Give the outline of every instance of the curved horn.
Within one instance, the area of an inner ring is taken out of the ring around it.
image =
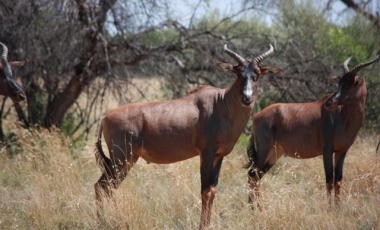
[[[350,72],[349,71],[348,64],[352,57],[353,56],[350,57],[346,60],[344,61],[343,65],[344,73]]]
[[[253,59],[252,62],[256,63],[257,64],[258,64],[263,60],[270,55],[274,53],[274,49],[272,45],[270,43],[270,49],[268,51]]]
[[[7,60],[8,50],[6,46],[2,43],[0,41],[0,45],[2,45],[3,49],[3,53],[1,55],[2,58]]]
[[[224,47],[224,51],[236,61],[237,61],[239,65],[244,65],[245,63],[245,59],[236,53],[227,48],[227,44],[225,44]]]
[[[363,68],[374,63],[375,62],[379,60],[379,55],[377,55],[374,59],[368,62],[362,63],[352,69],[351,72],[356,73],[362,69]]]
[[[6,78],[10,78],[12,76],[12,72],[10,67],[7,61],[8,49],[4,44],[0,42],[0,44],[3,48],[3,53],[1,55],[1,63],[3,67],[3,71],[5,74]]]

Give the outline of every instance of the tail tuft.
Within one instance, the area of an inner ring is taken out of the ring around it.
[[[257,156],[257,152],[255,146],[254,140],[254,136],[252,135],[250,138],[249,144],[247,148],[247,154],[249,161],[243,166],[246,170],[247,169],[251,168],[254,164],[254,160],[255,160]]]
[[[96,161],[102,172],[108,174],[109,166],[110,164],[111,166],[111,161],[104,153],[104,152],[102,148],[101,142],[100,138],[95,144],[95,155]]]

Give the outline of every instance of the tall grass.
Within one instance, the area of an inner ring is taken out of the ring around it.
[[[223,163],[219,183],[219,190],[214,203],[211,229],[380,229],[380,157],[375,154],[376,137],[361,134],[348,153],[344,169],[342,203],[339,208],[329,208],[326,197],[324,173],[321,157],[307,160],[300,160],[283,157],[264,178],[262,188],[263,210],[250,210],[247,203],[246,172],[242,167],[246,161],[244,141],[239,143],[231,154],[226,157]],[[0,229],[94,229],[98,227],[93,185],[101,175],[93,155],[93,140],[81,149],[73,149],[69,141],[56,132],[39,131],[33,130],[28,131],[20,128],[15,131],[17,137],[18,147],[10,156],[4,146],[0,152]],[[167,165],[148,164],[140,159],[115,194],[115,202],[105,202],[106,224],[105,229],[198,229],[201,209],[200,191],[199,158],[194,158],[183,162]]]

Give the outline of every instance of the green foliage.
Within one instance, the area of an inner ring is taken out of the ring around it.
[[[7,134],[4,139],[4,145],[6,149],[7,154],[9,158],[13,158],[16,155],[20,154],[22,151],[22,143],[20,143],[15,133],[11,132],[12,133]]]
[[[275,20],[276,24],[272,27],[275,27],[277,33],[285,42],[289,42],[295,46],[303,49],[308,48],[312,48],[315,41],[320,39],[323,35],[321,33],[329,24],[326,19],[321,9],[320,9],[315,5],[315,1],[306,0],[308,1],[285,0],[287,1],[282,1],[277,4],[278,9],[279,13]],[[291,47],[293,48],[288,52],[294,53],[295,57],[299,55],[294,50],[295,47]]]
[[[178,31],[171,28],[167,28],[165,29],[148,33],[144,36],[140,38],[139,37],[139,42],[143,43],[144,44],[156,46],[161,46],[168,43],[173,43],[178,42],[179,34],[179,32]]]
[[[9,172],[4,171],[0,171],[0,178],[1,186],[4,187],[9,186],[11,184],[12,176]]]
[[[257,41],[260,41],[268,37],[275,30],[267,24],[264,18],[252,11],[249,15],[243,15],[239,18],[227,19],[223,19],[220,15],[219,10],[214,10],[216,11],[211,12],[200,19],[194,26],[193,30],[196,34],[196,31],[209,31],[214,34],[222,34],[227,41],[231,41],[238,45],[239,44],[244,44],[244,49],[255,48]],[[206,37],[209,34],[205,34]]]
[[[350,64],[353,65],[374,55],[374,53],[378,48],[377,42],[379,38],[373,25],[361,16],[356,16],[347,22],[346,25],[338,25],[331,23],[327,20],[327,16],[322,7],[316,4],[315,1],[305,1],[287,0],[282,2],[278,6],[280,12],[280,16],[277,21],[278,33],[286,36],[294,42],[300,41],[308,48],[316,56],[329,60],[333,63],[341,63],[349,57],[354,56]]]
[[[72,113],[68,113],[64,119],[61,125],[60,130],[61,130],[63,134],[67,135],[71,135],[74,130],[74,129],[76,126],[76,121],[75,123],[76,118],[74,114]]]
[[[33,107],[30,111],[30,114],[32,122],[39,124],[43,122],[39,119],[42,119],[43,118],[46,111],[45,110],[45,106],[46,100],[44,94],[41,92],[37,92],[31,97],[34,97],[34,102]]]
[[[277,91],[271,87],[267,90],[269,91],[266,95],[265,97],[261,97],[255,104],[255,108],[253,109],[257,112],[260,111],[266,107],[272,104],[277,102],[277,98],[279,97]]]
[[[244,149],[248,146],[250,138],[250,134],[248,135],[243,133],[239,138],[236,145],[237,146],[240,148]]]
[[[71,139],[70,148],[71,153],[74,157],[76,154],[76,149],[81,147],[85,145],[86,139],[84,135],[81,136],[76,138],[74,142],[73,135],[78,126],[78,115],[73,112],[69,112],[62,122],[60,129],[62,136],[61,135],[62,140],[66,139],[68,137]]]
[[[380,128],[380,105],[380,101],[378,97],[371,100],[372,101],[367,100],[366,111],[365,122],[365,126],[366,128],[374,131],[379,132]]]
[[[343,63],[348,57],[353,56],[350,65],[354,66],[354,65],[364,61],[371,57],[376,49],[375,48],[377,40],[375,32],[372,25],[365,21],[361,17],[357,17],[349,22],[347,26],[328,25],[325,29],[320,31],[321,35],[315,44],[315,52],[319,55],[328,59],[333,60],[338,63]]]

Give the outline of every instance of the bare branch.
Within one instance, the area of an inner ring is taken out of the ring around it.
[[[358,4],[356,3],[352,0],[341,0],[346,6],[353,9],[360,14],[361,14],[366,17],[366,18],[372,22],[379,32],[380,32],[380,19],[378,15],[375,15],[368,11],[367,11]]]

